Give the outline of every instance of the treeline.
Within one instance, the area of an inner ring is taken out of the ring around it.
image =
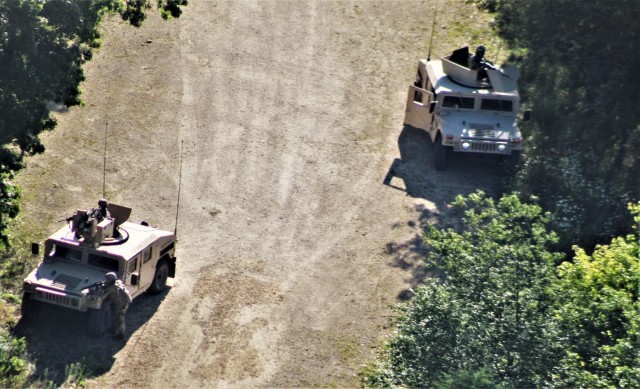
[[[79,85],[84,79],[82,65],[92,57],[92,51],[100,45],[99,23],[105,14],[116,12],[133,25],[140,26],[152,4],[149,0],[4,0],[0,4],[0,251],[9,245],[6,232],[8,222],[18,214],[20,190],[9,182],[17,170],[22,168],[24,156],[45,151],[38,137],[42,131],[53,129],[56,124],[48,112],[52,104],[76,105],[80,103]],[[187,5],[187,0],[157,0],[156,5],[165,18],[179,16],[183,5]]]
[[[529,103],[534,113],[533,124],[524,128],[527,144],[525,160],[513,190],[538,195],[544,208],[552,212],[554,229],[560,233],[562,248],[569,249],[573,243],[592,248],[595,244],[607,242],[614,236],[628,232],[632,223],[625,204],[640,198],[640,82],[638,75],[640,62],[640,3],[636,0],[557,1],[551,0],[478,0],[477,5],[495,15],[494,28],[512,50],[511,58],[521,70],[522,76],[519,82],[524,99]]]
[[[84,79],[82,65],[92,58],[92,51],[100,46],[99,24],[105,15],[118,12],[123,19],[135,26],[140,26],[150,9],[155,5],[164,18],[177,17],[181,14],[181,6],[187,5],[187,0],[0,0],[0,265],[3,286],[7,284],[13,286],[20,281],[15,277],[25,270],[16,270],[17,263],[10,250],[10,242],[7,236],[7,226],[19,211],[20,188],[10,182],[15,173],[23,167],[24,156],[45,151],[38,137],[44,131],[53,129],[56,123],[49,110],[54,105],[74,106],[81,103],[79,85]],[[29,357],[25,340],[15,338],[10,330],[15,323],[14,309],[20,299],[3,289],[0,294],[0,387],[26,387],[29,373]],[[69,387],[84,387],[83,368],[78,364],[67,367],[65,381],[62,386]],[[30,382],[30,386],[57,386],[52,382]]]
[[[424,239],[430,250],[427,264],[441,270],[443,277],[427,279],[408,303],[399,307],[393,335],[389,339],[381,356],[364,371],[363,383],[368,387],[491,388],[637,388],[640,382],[640,300],[640,244],[635,234],[613,239],[609,245],[599,246],[590,256],[578,248],[572,261],[564,261],[565,254],[551,250],[559,238],[549,227],[552,218],[532,199],[523,203],[516,194],[507,195],[496,201],[478,192],[466,197],[458,197],[452,205],[463,214],[461,231],[428,228]],[[635,220],[637,234],[640,221],[640,203],[628,207]]]
[[[640,81],[637,74],[640,67],[640,3],[636,0],[605,1],[555,0],[477,0],[477,6],[496,15],[492,26],[510,47],[510,60],[521,69],[520,87],[524,100],[533,110],[535,119],[522,130],[526,138],[525,158],[510,188],[515,192],[493,200],[481,192],[456,199],[453,206],[463,214],[459,230],[440,230],[429,226],[423,237],[430,253],[425,262],[442,273],[442,277],[425,279],[409,303],[399,306],[393,334],[388,338],[383,353],[363,371],[364,386],[380,387],[487,388],[581,387],[595,388],[640,387],[640,154]]]

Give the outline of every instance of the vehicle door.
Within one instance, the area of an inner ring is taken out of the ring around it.
[[[153,260],[154,254],[154,247],[150,246],[143,250],[141,254],[140,277],[140,288],[143,288],[145,290],[150,286],[155,275],[155,269],[156,261]]]
[[[126,269],[124,281],[125,287],[129,293],[132,297],[138,294],[140,290],[140,266],[142,254],[138,254],[133,258],[126,262]]]
[[[432,113],[429,112],[431,102],[434,101],[433,93],[414,85],[410,85],[408,93],[404,124],[427,131],[431,131],[432,119]]]
[[[435,100],[433,88],[427,72],[427,62],[422,58],[418,63],[416,79],[413,85],[409,87],[404,124],[429,131],[433,120],[431,111],[429,112],[430,103]]]

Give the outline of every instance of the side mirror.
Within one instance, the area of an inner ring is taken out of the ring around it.
[[[429,113],[433,113],[435,109],[437,103],[436,101],[432,101],[429,105]]]
[[[132,273],[131,277],[130,282],[132,286],[137,286],[138,284],[139,278],[139,274],[137,273]]]
[[[31,252],[34,256],[38,256],[39,254],[39,244],[37,243],[31,243]]]
[[[523,112],[523,116],[522,121],[526,122],[527,121],[531,120],[532,116],[532,111],[530,110],[526,110]]]

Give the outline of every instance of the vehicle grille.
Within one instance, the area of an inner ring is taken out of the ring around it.
[[[53,281],[53,286],[57,288],[68,290],[73,290],[83,281],[82,279],[63,274],[59,274]]]
[[[471,148],[470,146],[470,151],[475,152],[479,152],[494,153],[498,152],[497,148],[498,144],[494,142],[470,142]]]
[[[50,291],[43,288],[36,288],[36,292],[35,292],[33,297],[38,300],[46,302],[53,304],[77,309],[79,305],[79,299],[75,297],[61,294]]]

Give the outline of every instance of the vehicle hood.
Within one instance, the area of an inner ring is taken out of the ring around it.
[[[444,134],[453,134],[462,138],[479,139],[490,139],[502,141],[507,141],[511,138],[522,138],[518,128],[515,116],[470,112],[450,111],[445,114],[440,116],[440,126]]]
[[[71,263],[59,261],[49,263],[43,262],[25,278],[24,283],[28,284],[45,287],[67,293],[81,294],[83,290],[97,282],[104,281],[106,272],[91,268],[84,265],[78,265]]]

